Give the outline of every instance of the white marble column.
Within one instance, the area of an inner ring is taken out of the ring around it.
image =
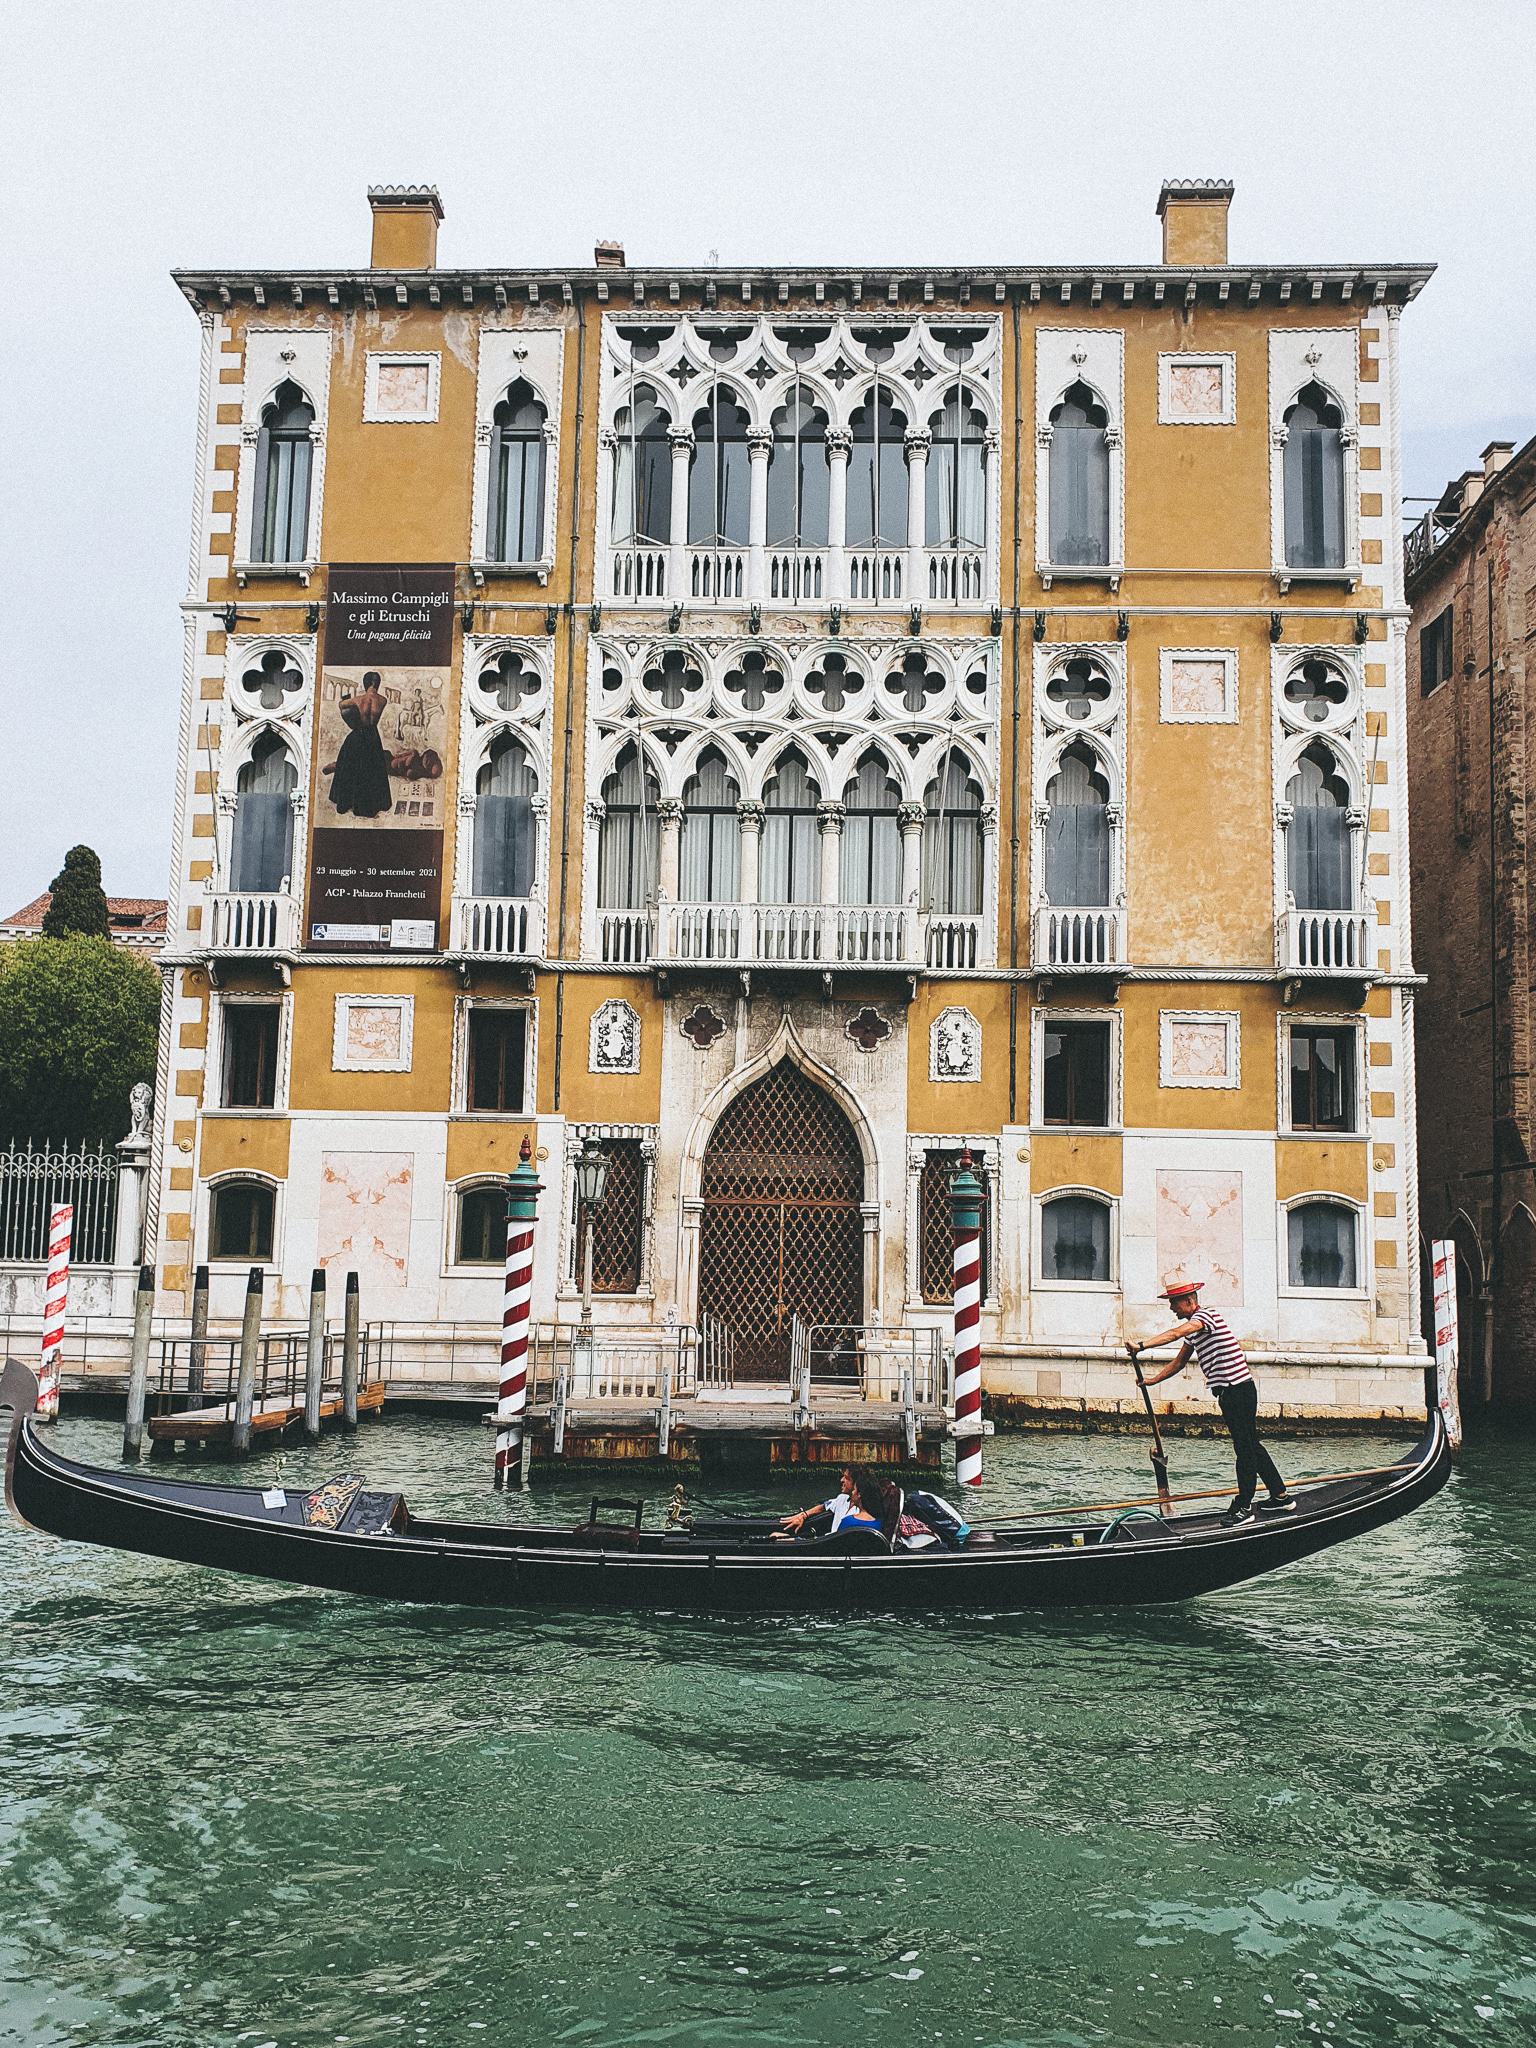
[[[830,601],[842,601],[846,598],[847,583],[845,554],[847,473],[853,437],[847,428],[828,428],[825,437],[829,468],[828,566],[827,594]]]
[[[761,602],[766,594],[766,549],[768,465],[772,454],[773,436],[770,428],[751,428],[747,433],[750,487],[749,506],[748,600]]]
[[[662,799],[656,806],[660,832],[658,891],[663,899],[673,902],[678,901],[680,829],[684,808],[678,799]]]
[[[908,473],[908,513],[907,528],[908,558],[907,597],[910,604],[922,604],[927,598],[927,579],[923,569],[926,535],[926,467],[932,436],[928,429],[912,428],[905,433],[904,442]]]
[[[737,805],[740,835],[739,900],[742,905],[756,905],[759,897],[759,856],[761,831],[765,816],[764,806],[758,801],[744,800]]]
[[[839,801],[823,801],[818,806],[818,826],[821,848],[820,901],[823,906],[837,906],[840,896],[840,845],[847,807]]]
[[[672,477],[670,531],[669,594],[673,602],[685,601],[689,590],[687,567],[689,478],[695,443],[691,429],[680,428],[669,431],[668,438],[672,461]]]
[[[901,904],[909,909],[925,909],[921,900],[922,882],[922,844],[926,813],[926,806],[921,801],[907,801],[897,806],[897,820],[901,843]]]

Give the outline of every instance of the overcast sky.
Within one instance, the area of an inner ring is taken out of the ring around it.
[[[438,251],[443,265],[587,265],[595,237],[619,237],[635,263],[902,265],[1155,262],[1161,245],[1154,207],[1163,176],[1233,177],[1232,262],[1432,260],[1440,270],[1402,322],[1407,494],[1435,493],[1494,437],[1524,442],[1536,426],[1530,103],[1536,12],[1529,4],[1239,0],[1220,9],[1135,4],[781,0],[779,5],[423,0],[11,0],[0,89],[6,226],[0,560],[6,580],[0,914],[42,891],[76,840],[99,849],[109,894],[165,894],[189,531],[199,325],[169,280],[171,266],[360,266],[368,260],[370,182],[436,182],[447,210]]]

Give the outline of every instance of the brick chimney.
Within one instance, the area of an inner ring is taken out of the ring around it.
[[[373,219],[371,267],[392,270],[425,270],[435,267],[438,225],[445,216],[437,189],[432,186],[380,186],[367,189]]]
[[[1235,187],[1230,180],[1164,180],[1156,209],[1163,227],[1163,264],[1173,266],[1222,266],[1228,262],[1228,211]]]
[[[622,243],[615,241],[597,241],[594,250],[594,264],[599,269],[621,269],[625,267],[625,251]]]

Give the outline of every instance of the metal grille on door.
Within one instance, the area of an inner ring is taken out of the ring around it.
[[[719,1315],[735,1332],[737,1378],[787,1378],[791,1317],[810,1325],[846,1325],[850,1349],[853,1331],[863,1319],[863,1157],[853,1126],[831,1098],[793,1066],[784,1062],[727,1107],[713,1132],[703,1164],[699,1310]]]

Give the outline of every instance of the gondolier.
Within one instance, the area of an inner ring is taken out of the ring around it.
[[[1257,1388],[1243,1352],[1224,1318],[1199,1304],[1200,1282],[1174,1279],[1161,1294],[1181,1320],[1173,1329],[1141,1342],[1127,1340],[1126,1351],[1136,1361],[1143,1352],[1177,1342],[1181,1348],[1173,1361],[1157,1372],[1141,1376],[1148,1387],[1177,1375],[1193,1354],[1209,1389],[1217,1400],[1234,1445],[1237,1473],[1237,1495],[1221,1520],[1228,1528],[1254,1518],[1254,1492],[1261,1477],[1269,1495],[1258,1511],[1267,1514],[1293,1513],[1295,1504],[1277,1467],[1259,1440],[1257,1429]]]

